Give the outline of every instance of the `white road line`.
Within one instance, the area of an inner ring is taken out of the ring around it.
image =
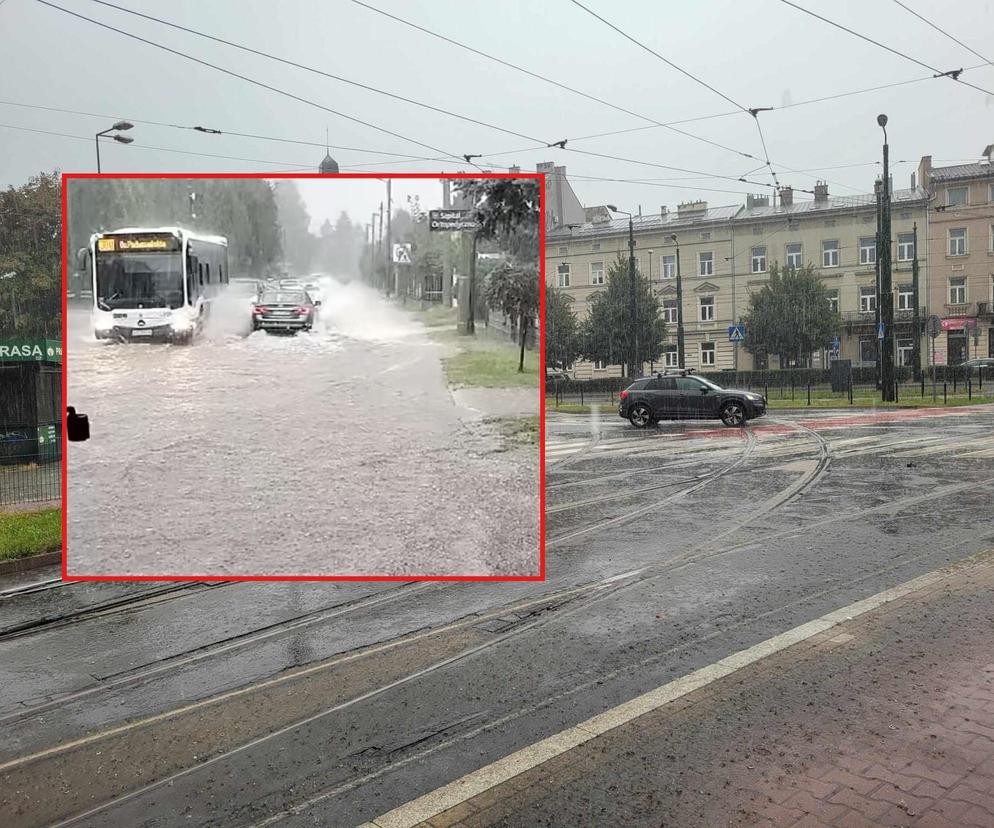
[[[359,828],[410,828],[430,819],[579,746],[748,666],[843,623],[875,610],[882,606],[939,582],[964,565],[961,561],[849,605],[766,640],[657,688],[522,749],[377,817]]]

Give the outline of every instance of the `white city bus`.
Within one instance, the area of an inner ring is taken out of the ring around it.
[[[78,264],[87,274],[92,285],[94,330],[96,338],[129,341],[164,340],[185,343],[191,341],[201,330],[209,314],[212,301],[228,283],[227,240],[223,237],[198,234],[179,228],[127,228],[91,235],[90,246],[77,252]]]

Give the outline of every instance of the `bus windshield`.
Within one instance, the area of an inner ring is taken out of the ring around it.
[[[98,252],[96,260],[96,289],[98,307],[103,310],[130,308],[178,308],[184,305],[182,258],[179,252],[158,253],[138,252],[113,253]]]

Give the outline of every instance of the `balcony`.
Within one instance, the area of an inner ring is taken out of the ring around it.
[[[978,313],[975,303],[956,303],[954,304],[947,304],[943,306],[944,310],[944,317],[948,318],[963,317],[975,317]]]
[[[872,325],[876,323],[876,316],[874,311],[846,311],[841,313],[842,320],[850,327],[862,325]],[[913,309],[902,309],[894,308],[894,318],[896,322],[904,322],[911,321],[913,317]],[[927,318],[926,308],[921,307],[919,311],[919,317],[923,319]]]

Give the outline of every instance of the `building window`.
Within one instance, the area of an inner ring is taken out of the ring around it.
[[[839,244],[838,240],[822,241],[823,267],[839,267]]]
[[[705,342],[700,344],[700,364],[702,367],[709,366],[714,366],[716,363],[716,356],[715,343]]]
[[[715,317],[715,300],[712,295],[707,297],[701,297],[699,301],[699,320],[703,322],[714,321]]]
[[[877,252],[876,249],[876,239],[873,237],[861,237],[859,241],[859,260],[860,264],[875,264]]]
[[[791,243],[786,245],[786,264],[788,268],[800,268],[803,262],[802,247],[801,243]]]
[[[705,231],[700,233],[700,236],[701,240],[710,240],[711,238],[711,232],[709,231]]]
[[[860,287],[860,312],[867,313],[875,312],[876,308],[876,287],[868,286],[870,287]]]
[[[949,230],[949,256],[955,256],[966,255],[967,251],[967,228],[954,228]]]
[[[829,306],[832,312],[837,313],[839,309],[839,293],[838,289],[828,290],[828,300]]]
[[[590,264],[590,285],[602,285],[605,283],[604,270],[604,262],[595,262]]]
[[[913,339],[907,338],[897,339],[897,349],[898,365],[904,367],[911,367],[913,359]]]
[[[599,242],[596,242],[592,243],[592,250],[593,252],[597,252],[601,250],[601,243]]]
[[[662,255],[662,278],[667,279],[676,277],[676,254]]]
[[[989,248],[991,252],[994,252],[994,224],[990,224],[990,246]]]
[[[698,254],[699,262],[699,276],[709,276],[713,274],[713,252],[707,251],[709,252],[702,252]]]
[[[953,305],[966,303],[966,281],[965,277],[949,278],[949,304]]]
[[[568,253],[568,247],[564,246],[560,246],[562,247],[559,247],[559,255],[567,255]]]
[[[913,259],[915,254],[914,247],[914,233],[903,233],[898,235],[897,256],[899,261],[909,261]]]
[[[767,268],[766,251],[766,246],[752,248],[751,255],[752,273],[761,273],[766,272]],[[992,225],[992,231],[994,231],[994,225]]]
[[[571,277],[571,265],[568,263],[563,263],[558,266],[557,275],[557,285],[561,288],[566,288],[570,287]]]
[[[594,370],[605,370],[607,367],[607,363],[602,360],[595,360],[593,366],[594,364]]]
[[[762,227],[760,226],[754,226],[752,229],[752,234],[755,235],[761,235],[762,233]]]
[[[664,322],[673,324],[677,323],[677,304],[676,300],[664,300],[663,305]]]
[[[667,368],[674,368],[679,367],[677,346],[674,345],[670,346],[666,346],[664,350],[664,366]]]
[[[947,188],[947,206],[963,206],[967,204],[968,200],[968,187]]]
[[[898,285],[898,310],[910,311],[913,310],[913,286],[908,284]]]
[[[859,355],[860,353],[860,361],[864,363],[875,363],[877,360],[877,340],[874,338],[865,338],[860,340]]]

